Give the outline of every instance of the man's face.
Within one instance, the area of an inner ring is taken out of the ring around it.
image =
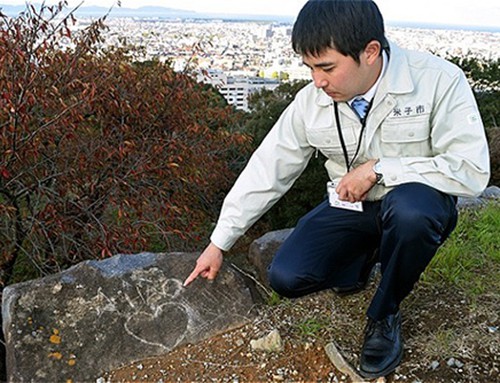
[[[336,50],[332,48],[328,48],[317,56],[303,56],[303,63],[311,69],[313,81],[316,87],[321,89],[335,101],[340,102],[347,101],[358,95],[366,93],[376,81],[381,69],[381,60],[377,61],[376,52],[372,52],[366,49],[360,54],[360,63],[356,62],[351,56],[344,56]],[[378,62],[379,65],[373,65]]]

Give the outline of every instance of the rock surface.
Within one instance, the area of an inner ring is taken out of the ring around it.
[[[3,294],[3,324],[6,341],[8,382],[80,382],[94,381],[104,371],[108,371],[136,360],[167,353],[179,345],[198,342],[247,323],[252,316],[253,301],[248,287],[236,271],[224,264],[216,281],[210,284],[200,278],[187,288],[182,287],[183,280],[190,272],[198,255],[181,253],[163,254],[144,253],[136,255],[119,255],[103,261],[90,261],[84,262],[62,273],[41,279],[7,287]]]
[[[491,201],[500,201],[500,188],[496,186],[489,186],[479,197],[459,197],[457,203],[457,208],[473,208],[481,206]]]
[[[279,247],[291,233],[294,229],[282,229],[284,230],[275,231],[267,233],[261,237],[252,242],[249,248],[248,259],[249,263],[255,268],[259,281],[269,288],[269,285],[267,275],[267,269]]]

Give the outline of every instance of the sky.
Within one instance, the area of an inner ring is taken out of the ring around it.
[[[379,7],[386,21],[465,25],[486,26],[500,27],[500,0],[375,0]],[[153,5],[203,12],[237,14],[258,14],[296,16],[307,0],[182,0],[121,0],[121,7],[136,8],[146,5]],[[84,0],[84,5],[98,5],[107,7],[116,4],[117,0]],[[25,0],[0,0],[0,4],[19,5],[25,4]],[[81,2],[77,0],[69,0],[69,5],[75,5]],[[53,0],[46,0],[47,4],[57,2]],[[33,2],[42,2],[37,0]]]

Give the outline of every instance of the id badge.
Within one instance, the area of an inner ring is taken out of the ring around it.
[[[338,194],[336,190],[337,185],[333,182],[327,182],[327,191],[329,199],[329,203],[331,207],[354,211],[363,212],[363,207],[362,202],[358,202],[352,203],[347,201],[343,201],[339,200]]]

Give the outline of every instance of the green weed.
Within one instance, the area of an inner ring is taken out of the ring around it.
[[[331,324],[329,320],[324,320],[320,317],[314,317],[312,318],[307,318],[302,320],[298,322],[296,326],[298,330],[300,335],[304,337],[315,337],[319,336],[321,332]]]
[[[488,290],[497,291],[500,284],[500,237],[498,233],[500,229],[500,208],[498,203],[492,203],[476,211],[470,210],[464,210],[460,212],[459,220],[456,228],[448,240],[440,249],[432,261],[430,266],[424,274],[422,279],[422,283],[429,283],[442,282],[460,287],[472,296],[480,294]]]

